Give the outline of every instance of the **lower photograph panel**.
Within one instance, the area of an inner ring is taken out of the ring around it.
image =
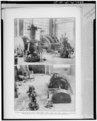
[[[38,111],[43,112],[41,111],[56,112],[71,113],[75,113],[76,109],[76,98],[75,75],[73,67],[73,65],[17,65],[15,66],[14,67],[15,72],[14,91],[14,110],[17,111],[31,111],[33,112]]]

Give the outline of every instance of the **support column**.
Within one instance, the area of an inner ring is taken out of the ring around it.
[[[49,22],[49,35],[52,36],[53,34],[53,19],[50,19]]]
[[[19,19],[19,36],[23,36],[23,19]]]
[[[19,36],[19,19],[17,19],[17,36]]]

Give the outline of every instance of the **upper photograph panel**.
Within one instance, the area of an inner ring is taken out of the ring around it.
[[[30,18],[22,18],[24,19],[18,18],[14,19],[14,63],[17,64],[25,64],[38,63],[57,64],[74,64],[75,60],[75,18],[71,18],[71,17],[69,18],[38,18],[34,19]]]

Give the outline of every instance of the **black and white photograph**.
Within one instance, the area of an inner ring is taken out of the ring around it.
[[[17,111],[39,111],[43,111],[52,112],[50,111],[69,113],[74,113],[75,111],[75,95],[76,97],[75,90],[75,79],[74,74],[71,69],[71,68],[64,65],[18,65],[14,67],[15,69],[15,80],[14,85],[15,83],[14,90],[14,110]]]
[[[48,1],[44,2],[39,0],[38,3],[34,1],[29,1],[21,2],[17,1],[13,2],[9,1],[3,1],[1,6],[2,8],[1,33],[2,31],[2,64],[2,79],[1,83],[2,97],[2,119],[5,120],[41,120],[63,120],[90,119],[96,119],[96,111],[95,107],[96,92],[95,65],[94,61],[96,57],[96,52],[95,48],[96,44],[96,1],[84,0],[86,1]]]
[[[26,19],[16,18],[14,20],[14,54],[15,76],[15,85],[14,89],[15,107],[15,111],[48,111],[68,113],[74,113],[76,109],[75,108],[75,96],[76,98],[75,92],[76,88],[75,87],[76,83],[75,78],[75,18],[70,17],[68,18],[39,18],[35,19],[24,18]]]
[[[28,18],[24,19],[18,18],[14,19],[14,48],[15,64],[21,64],[36,63],[34,62],[41,63],[45,63],[50,64],[48,63],[55,64],[59,64],[57,63],[64,64],[74,64],[75,62],[75,41],[76,43],[75,36],[75,22],[76,22],[74,17],[70,17],[66,18],[44,18],[30,19]]]

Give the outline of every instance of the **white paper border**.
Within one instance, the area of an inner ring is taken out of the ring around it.
[[[49,118],[47,119],[52,118],[50,119],[57,118],[70,118],[82,118],[81,111],[81,73],[81,21],[80,8],[76,7],[34,7],[32,8],[27,8],[9,9],[5,10],[4,21],[4,71],[4,100],[4,116],[5,118],[20,119],[32,119]],[[76,70],[75,68],[76,72],[76,113],[74,114],[62,114],[58,115],[54,114],[53,115],[47,114],[30,114],[15,113],[14,110],[14,90],[13,92],[14,88],[14,18],[63,18],[68,17],[75,17],[76,19],[76,32],[75,30],[76,36]]]

